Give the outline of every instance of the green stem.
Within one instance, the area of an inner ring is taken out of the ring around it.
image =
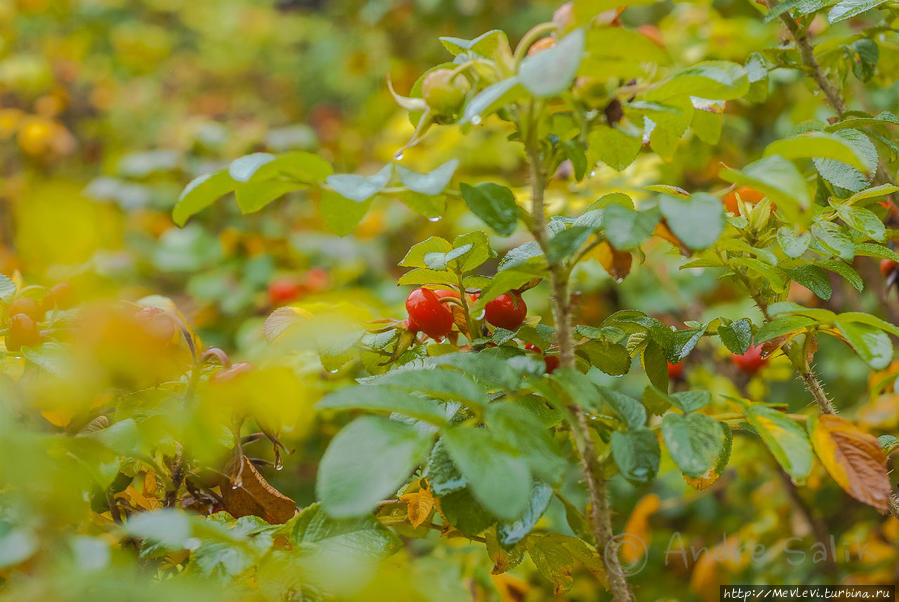
[[[590,520],[598,554],[602,557],[613,598],[617,602],[632,602],[634,598],[619,560],[611,522],[611,512],[603,469],[598,460],[586,416],[580,407],[572,405],[569,409],[575,418],[571,427],[581,460],[590,503]],[[570,272],[561,263],[555,262],[549,265],[552,294],[552,307],[556,330],[556,342],[559,348],[560,367],[574,367],[575,363],[570,296],[568,286]],[[544,200],[546,179],[538,147],[532,135],[526,138],[526,148],[530,171],[532,192],[531,225],[532,234],[547,257],[548,246]],[[532,123],[529,132],[537,131]]]

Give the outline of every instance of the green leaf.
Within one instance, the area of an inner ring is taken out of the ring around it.
[[[391,531],[385,527],[372,515],[355,518],[338,520],[329,516],[318,502],[306,507],[294,518],[290,536],[291,543],[295,546],[310,545],[371,557],[386,557],[397,551],[402,545],[401,540]]]
[[[676,73],[645,95],[645,99],[651,101],[660,101],[679,96],[690,96],[713,100],[730,100],[742,97],[749,91],[749,83],[746,71],[741,65],[726,61],[706,61],[695,64]]]
[[[899,440],[895,436],[889,435],[880,435],[877,439],[885,453],[888,454],[892,453],[899,445]]]
[[[432,236],[425,240],[414,245],[407,253],[398,265],[403,267],[424,268],[428,267],[424,260],[425,255],[432,253],[446,253],[452,249],[452,245],[444,239],[436,236]]]
[[[486,349],[477,353],[459,352],[435,357],[430,360],[437,364],[454,367],[469,377],[489,388],[497,388],[514,389],[520,384],[521,375],[512,368],[506,358],[500,355],[499,350]]]
[[[889,365],[892,359],[893,349],[889,336],[879,328],[865,323],[854,321],[841,314],[835,319],[835,324],[858,355],[872,368],[876,370],[883,370]]]
[[[758,405],[750,405],[746,413],[747,420],[757,432],[778,462],[797,485],[803,484],[810,473],[814,463],[814,456],[810,442],[804,428],[795,421],[776,409]]]
[[[793,163],[784,158],[777,155],[772,155],[745,166],[742,170],[738,171],[730,168],[723,169],[719,174],[722,179],[736,184],[749,186],[760,191],[770,198],[787,215],[790,220],[795,222],[799,221],[799,212],[811,206],[811,197],[805,180]]]
[[[172,509],[159,510],[136,513],[130,517],[125,525],[125,532],[136,538],[143,539],[158,543],[169,549],[183,548],[192,534],[192,527],[188,516],[183,512]]]
[[[461,247],[455,248],[450,251],[445,253],[439,252],[432,252],[425,255],[424,260],[428,268],[439,271],[450,269],[451,265],[454,261],[470,252],[473,248],[473,244],[468,244]]]
[[[568,403],[577,405],[591,411],[600,411],[603,399],[594,383],[589,377],[573,367],[566,366],[556,370],[550,377],[555,382],[568,398]]]
[[[585,357],[589,363],[605,373],[614,376],[620,376],[625,374],[629,371],[631,363],[631,357],[624,346],[602,341],[590,341],[577,346],[577,353]]]
[[[847,322],[856,322],[869,325],[899,337],[899,326],[893,324],[873,315],[861,312],[846,312],[839,315],[839,318]]]
[[[641,355],[641,360],[644,371],[652,384],[662,390],[668,390],[669,380],[666,352],[661,345],[654,341],[649,341]]]
[[[546,510],[552,498],[553,493],[552,488],[544,483],[536,482],[532,486],[527,507],[521,517],[511,522],[502,522],[497,525],[497,535],[500,543],[504,546],[511,546],[521,541],[529,533]]]
[[[527,94],[525,90],[520,84],[519,76],[513,76],[489,86],[480,92],[466,104],[459,122],[460,125],[471,123],[475,125],[481,123],[483,119],[493,112]]]
[[[716,110],[708,110],[704,108],[697,107],[693,114],[691,124],[691,128],[696,136],[705,143],[713,145],[718,143],[722,132],[724,111],[722,106],[718,111],[718,105],[710,104]]]
[[[369,378],[364,382],[368,383],[422,393],[447,401],[460,401],[466,404],[480,407],[487,404],[487,395],[485,389],[480,386],[467,376],[454,371],[438,368],[423,368],[394,370],[382,375]]]
[[[322,190],[320,201],[320,211],[327,227],[338,236],[345,236],[351,233],[366,215],[371,206],[373,199],[360,202],[355,201],[335,192],[327,190]]]
[[[642,427],[624,432],[613,431],[611,435],[611,448],[613,457],[620,470],[623,477],[629,481],[637,484],[650,482],[658,472],[660,457],[660,450],[658,441],[654,432],[647,428]]]
[[[576,74],[584,53],[585,39],[584,29],[575,29],[552,47],[536,54],[527,57],[521,62],[518,74],[521,84],[537,98],[554,97],[569,88]]]
[[[876,42],[869,38],[861,38],[854,42],[845,50],[852,62],[853,73],[860,81],[867,82],[874,76],[879,57],[879,48]]]
[[[808,248],[811,242],[811,236],[810,232],[797,233],[794,229],[788,226],[783,226],[777,230],[777,239],[781,248],[788,257],[797,258],[801,256]]]
[[[190,217],[198,213],[221,197],[234,190],[234,182],[228,174],[227,170],[223,169],[212,173],[199,176],[190,182],[183,191],[172,211],[172,219],[179,226],[183,226]]]
[[[485,414],[485,421],[493,433],[496,439],[507,444],[513,449],[521,451],[532,472],[544,481],[553,484],[560,484],[566,467],[564,455],[536,413],[520,404],[495,402],[489,405]]]
[[[738,257],[729,258],[729,263],[746,267],[758,277],[767,280],[770,286],[777,291],[783,291],[786,287],[786,283],[783,272],[779,269],[762,261],[749,257]]]
[[[16,292],[17,288],[14,282],[10,278],[3,274],[0,274],[0,299],[7,301],[11,298],[12,295]]]
[[[498,518],[506,520],[516,520],[524,511],[528,503],[528,498],[531,487],[531,477],[526,461],[521,457],[512,455],[506,446],[500,444],[490,432],[485,429],[459,426],[446,430],[443,435],[443,441],[452,460],[468,483],[471,493],[489,511]]]
[[[847,264],[839,260],[828,260],[819,263],[823,268],[841,275],[854,288],[861,293],[864,287],[864,283],[857,271]]]
[[[568,228],[561,230],[553,236],[548,245],[547,254],[548,261],[553,264],[558,263],[574,255],[589,238],[595,232],[595,228],[583,226],[573,226]]]
[[[766,323],[760,328],[755,337],[755,343],[758,344],[798,330],[803,330],[810,326],[816,325],[818,322],[811,318],[799,315],[787,315],[783,316],[779,316]]]
[[[433,399],[425,398],[384,386],[370,386],[360,385],[336,390],[319,401],[315,406],[320,409],[359,409],[375,412],[393,412],[439,425],[446,424],[446,413],[443,404]]]
[[[867,187],[870,177],[848,164],[830,159],[813,159],[815,166],[822,177],[833,185],[855,192],[862,190]],[[860,158],[865,167],[864,172],[871,174],[877,169],[878,155],[876,148],[864,132],[853,129],[842,129],[834,133],[855,150],[855,154]]]
[[[640,137],[627,133],[619,128],[615,128],[604,125],[598,125],[590,133],[588,137],[589,144],[588,148],[595,153],[596,158],[614,169],[621,171],[630,165],[636,158],[642,146],[642,141]]]
[[[629,250],[635,248],[647,240],[652,234],[661,216],[657,211],[635,211],[618,204],[611,204],[603,209],[603,232],[608,240],[617,250]]]
[[[820,298],[826,301],[830,299],[832,294],[832,289],[829,279],[823,269],[814,265],[807,264],[787,271],[792,279],[812,292]]]
[[[828,21],[833,24],[851,18],[878,6],[885,3],[888,0],[843,0],[832,8],[828,14]]]
[[[888,184],[883,184],[856,193],[847,199],[847,204],[854,204],[862,200],[889,195],[899,191],[899,186]]]
[[[815,240],[829,250],[834,254],[847,261],[852,260],[855,252],[855,246],[853,242],[841,227],[830,222],[820,221],[813,224],[811,228],[811,232]]]
[[[641,402],[629,396],[609,388],[603,387],[601,390],[602,396],[617,415],[622,419],[629,429],[639,429],[645,425],[647,418],[646,411]]]
[[[419,268],[406,273],[397,280],[397,285],[422,285],[433,284],[454,285],[458,284],[458,276],[448,271],[433,270],[425,268]]]
[[[864,234],[869,238],[878,241],[883,241],[886,234],[885,226],[879,217],[871,211],[863,207],[853,206],[848,204],[836,204],[837,212],[843,221],[852,228]]]
[[[580,66],[579,74],[592,77],[599,77],[605,80],[616,78],[626,79],[633,78],[641,78],[649,75],[656,66],[670,66],[671,60],[667,52],[647,37],[637,31],[621,27],[605,27],[591,27],[587,30],[585,47],[586,55]]]
[[[714,466],[725,445],[726,438],[720,424],[707,415],[691,413],[685,416],[680,414],[666,414],[662,421],[662,434],[667,448],[673,460],[686,476],[696,478],[701,476]]]
[[[586,543],[578,538],[554,532],[534,533],[525,540],[528,553],[541,576],[551,581],[557,598],[572,586],[575,572],[583,566],[600,581],[605,581],[605,574],[600,554]]]
[[[487,234],[481,231],[473,231],[456,237],[453,242],[454,249],[459,249],[465,247],[469,247],[468,251],[459,256],[458,264],[458,269],[463,273],[469,272],[480,266],[489,259],[496,256],[495,252],[491,247]]]
[[[232,161],[228,168],[228,175],[236,182],[246,182],[250,180],[259,168],[275,159],[275,155],[269,153],[257,152],[239,158]]]
[[[496,518],[491,515],[474,496],[468,487],[441,497],[440,504],[442,513],[446,516],[449,523],[464,535],[474,538],[496,522]]]
[[[859,156],[856,149],[839,135],[816,131],[813,131],[771,142],[765,149],[764,156],[779,155],[788,159],[798,159],[817,158],[835,160],[852,166],[861,171],[867,171],[868,167],[863,157]]]
[[[462,182],[460,187],[461,195],[471,211],[488,225],[492,229],[502,236],[509,236],[516,228],[519,210],[512,191],[506,187],[489,182],[471,186]]]
[[[573,4],[573,10],[574,22],[578,25],[583,25],[588,23],[598,14],[627,5],[633,6],[654,4],[657,0],[629,0],[625,1],[617,0],[575,0]]]
[[[238,206],[242,213],[246,214],[258,211],[265,207],[273,201],[281,197],[288,192],[304,188],[306,185],[285,181],[261,181],[259,182],[239,183],[235,184],[235,195]]]
[[[271,160],[261,162],[247,180],[253,182],[282,178],[286,178],[295,183],[302,183],[307,185],[318,184],[322,182],[333,173],[333,168],[329,163],[317,155],[307,152],[296,151],[275,155]]]
[[[695,390],[689,390],[669,395],[670,400],[674,406],[679,408],[686,414],[702,408],[708,405],[711,401],[711,395],[709,391]]]
[[[412,425],[375,416],[363,416],[350,423],[333,438],[323,456],[319,467],[316,489],[317,496],[328,515],[335,518],[346,518],[363,515],[373,510],[379,501],[395,493],[416,466],[425,460],[432,444],[431,438],[424,435]]]
[[[884,245],[871,243],[862,243],[855,245],[854,254],[855,255],[874,257],[882,259],[890,259],[894,261],[899,261],[899,255],[892,249]]]
[[[890,125],[899,125],[899,117],[888,111],[884,111],[873,117],[850,117],[828,126],[827,131],[834,131],[847,128],[854,128],[871,126],[880,127],[884,127]],[[890,185],[881,185],[885,187]]]
[[[373,176],[364,176],[353,174],[337,174],[329,175],[325,180],[334,192],[343,197],[361,204],[368,200],[383,189],[389,181],[392,175],[393,165],[389,163]]]
[[[436,496],[441,496],[464,489],[467,485],[467,482],[451,459],[441,437],[432,449],[424,474],[428,479],[430,489]]]
[[[723,343],[732,353],[739,354],[744,354],[751,344],[752,338],[751,323],[746,319],[740,319],[725,325],[719,326],[717,333]]]
[[[503,47],[508,48],[509,44],[506,33],[498,29],[493,29],[471,40],[466,40],[453,37],[440,37],[439,39],[445,48],[452,54],[457,55],[469,51],[474,52],[486,58],[495,58],[498,50]]]
[[[689,248],[695,250],[707,248],[714,244],[724,229],[725,219],[722,203],[717,197],[704,193],[695,193],[689,199],[662,194],[659,198],[659,207],[671,231]]]
[[[396,165],[396,170],[403,184],[408,188],[416,192],[428,195],[435,195],[441,193],[449,183],[459,164],[459,160],[454,158],[444,163],[432,171],[424,174],[410,170],[400,165]]]
[[[574,173],[576,181],[581,181],[586,174],[587,166],[587,159],[585,150],[582,144],[575,140],[570,140],[562,143],[562,147],[566,157],[570,160]]]

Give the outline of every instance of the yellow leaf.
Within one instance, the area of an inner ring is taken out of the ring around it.
[[[649,494],[640,499],[635,506],[626,524],[624,532],[631,537],[626,538],[620,550],[623,560],[627,563],[633,565],[640,561],[648,550],[651,534],[648,520],[651,515],[658,511],[660,504],[659,496],[655,494]],[[641,541],[643,545],[639,545],[636,541]]]
[[[811,419],[808,426],[815,451],[827,471],[842,488],[854,498],[877,509],[886,514],[891,487],[886,468],[886,457],[877,439],[861,430],[844,418],[834,415],[825,415]]]
[[[422,489],[413,493],[409,493],[401,496],[399,499],[407,504],[407,516],[409,521],[415,529],[425,522],[430,515],[435,505],[435,500],[428,489]]]
[[[620,280],[627,276],[631,269],[632,261],[633,257],[631,253],[617,250],[605,241],[601,243],[591,252],[590,256],[598,261],[610,276],[616,280]]]

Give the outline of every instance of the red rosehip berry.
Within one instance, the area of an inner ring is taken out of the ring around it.
[[[451,310],[439,301],[440,297],[433,290],[422,288],[417,288],[410,293],[405,304],[409,319],[409,329],[422,331],[432,338],[438,340],[450,333],[454,322]]]
[[[899,266],[899,262],[889,259],[883,259],[880,263],[880,270],[884,278],[888,278]]]
[[[303,283],[305,287],[309,292],[316,293],[324,291],[328,289],[330,285],[330,276],[326,269],[318,267],[311,268],[305,273]]]
[[[288,303],[300,296],[303,291],[303,287],[295,278],[285,276],[277,278],[270,283],[267,290],[269,301],[274,305],[280,305]]]
[[[545,370],[547,374],[551,374],[558,368],[560,364],[560,360],[558,356],[554,355],[544,355]]]
[[[681,377],[683,373],[684,368],[682,362],[675,363],[667,362],[667,367],[669,379],[677,379]]]
[[[507,330],[515,330],[521,326],[525,319],[527,314],[527,306],[519,293],[512,292],[501,295],[487,303],[485,307],[485,317],[488,323]]]
[[[755,345],[749,347],[745,353],[741,355],[735,354],[731,356],[732,363],[743,372],[752,375],[756,373],[769,362],[768,358],[762,358],[762,345]]]

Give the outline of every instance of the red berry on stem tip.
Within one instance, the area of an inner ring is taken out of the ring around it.
[[[488,323],[507,330],[516,330],[525,320],[527,313],[527,306],[519,293],[512,292],[501,295],[487,303],[485,307],[485,317]]]
[[[899,262],[889,259],[883,259],[880,263],[880,270],[884,278],[889,277],[899,266]]]
[[[453,317],[450,309],[440,302],[440,298],[433,290],[422,288],[417,288],[410,293],[405,304],[409,317],[409,329],[422,331],[432,338],[440,339],[447,335],[452,329],[453,323]]]

